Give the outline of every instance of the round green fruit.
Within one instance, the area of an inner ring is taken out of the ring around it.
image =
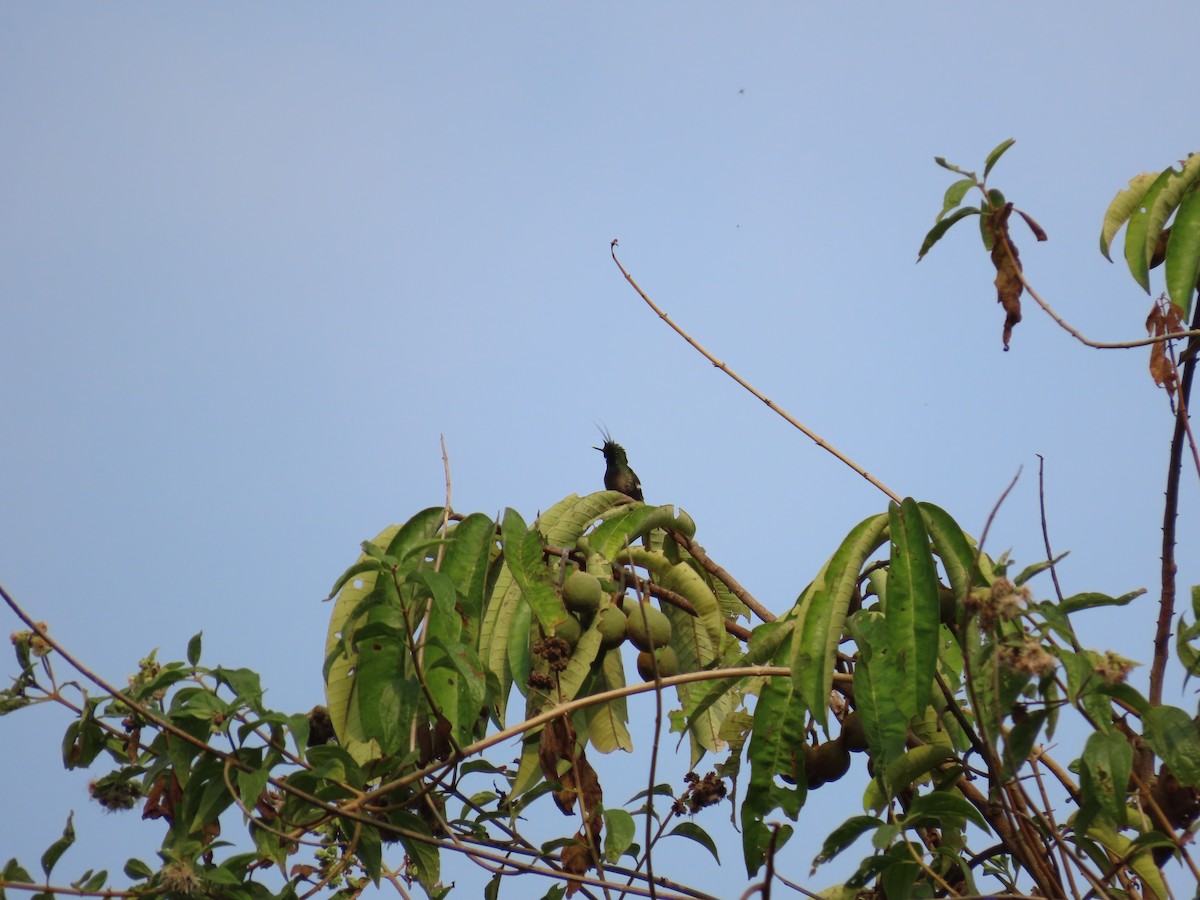
[[[625,641],[627,624],[625,615],[620,609],[614,606],[610,606],[598,611],[594,623],[601,635],[600,650],[609,650],[617,647]]]
[[[805,768],[807,781],[810,788],[840,779],[848,771],[850,764],[850,753],[839,739],[820,744],[810,751],[806,746],[805,755]]]
[[[569,610],[580,613],[588,613],[593,612],[598,608],[603,592],[599,579],[589,573],[578,569],[567,578],[563,586],[562,596],[565,604]]]
[[[629,639],[639,650],[649,651],[653,648],[664,648],[669,644],[672,632],[672,626],[665,614],[647,601],[631,605],[627,613],[627,630]]]
[[[677,674],[679,670],[679,661],[676,651],[667,645],[656,650],[652,657],[651,652],[643,651],[638,654],[636,663],[637,669],[644,681],[653,681],[655,677],[655,662],[657,662],[657,669],[659,677],[667,677]]]
[[[577,644],[581,634],[582,630],[580,622],[574,616],[568,615],[566,619],[557,625],[555,631],[555,636],[565,640],[573,649]]]

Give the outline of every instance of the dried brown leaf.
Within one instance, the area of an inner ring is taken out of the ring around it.
[[[574,842],[566,845],[561,850],[560,857],[563,871],[569,875],[583,875],[591,868],[593,863],[592,854],[587,845],[577,838]],[[569,877],[567,887],[566,896],[570,897],[584,886],[581,880]]]
[[[995,283],[998,301],[1006,313],[1003,334],[1004,351],[1008,351],[1013,327],[1022,319],[1020,300],[1023,288],[1020,276],[1021,268],[1018,251],[1008,233],[1008,220],[1013,210],[1013,203],[1007,203],[1004,207],[991,211],[988,224],[992,237],[992,260],[997,272]]]
[[[1170,396],[1174,396],[1178,383],[1178,373],[1174,362],[1167,352],[1167,341],[1161,341],[1151,345],[1149,365],[1150,374],[1157,385],[1166,389]],[[1146,329],[1151,336],[1158,337],[1183,331],[1183,323],[1175,306],[1160,297],[1153,306],[1146,320]]]

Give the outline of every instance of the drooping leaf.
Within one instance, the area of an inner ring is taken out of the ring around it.
[[[955,790],[936,790],[915,798],[910,804],[902,822],[904,828],[916,828],[932,824],[938,828],[960,830],[968,820],[986,833],[991,833],[991,829],[987,821],[977,808],[962,795]]]
[[[938,156],[934,158],[936,164],[946,169],[970,178],[974,181],[978,178],[975,173],[961,168],[955,165],[950,163],[943,157]]]
[[[1150,252],[1146,249],[1149,242],[1151,252],[1158,237],[1158,230],[1154,234],[1152,242],[1150,238],[1150,214],[1160,194],[1172,176],[1173,170],[1169,169],[1164,171],[1151,183],[1138,204],[1134,209],[1127,222],[1124,249],[1126,261],[1130,271],[1136,282],[1149,294],[1149,273]]]
[[[749,876],[753,876],[763,864],[773,836],[766,820],[777,808],[794,822],[806,797],[803,762],[801,758],[807,708],[790,678],[776,678],[768,681],[762,690],[755,711],[755,722],[748,753],[751,766],[751,775],[741,813],[744,858]],[[791,787],[779,783],[781,776],[795,785]]]
[[[1128,860],[1128,864],[1142,881],[1143,895],[1148,900],[1168,900],[1169,894],[1162,872],[1154,862],[1153,855],[1149,846],[1137,851],[1132,841],[1124,835],[1119,833],[1107,819],[1095,819],[1086,830],[1087,836],[1103,845],[1116,859]]]
[[[701,845],[710,852],[719,865],[720,861],[717,845],[710,835],[702,828],[693,822],[683,822],[671,830],[668,834],[687,838]]]
[[[848,819],[826,837],[821,850],[813,861],[810,876],[815,873],[816,869],[821,865],[832,860],[864,834],[886,824],[880,819],[873,816],[858,815]]]
[[[1167,222],[1176,211],[1187,192],[1195,187],[1200,178],[1200,154],[1194,154],[1185,161],[1180,171],[1176,172],[1174,168],[1167,169],[1165,173],[1168,177],[1160,190],[1154,198],[1147,217],[1144,252],[1145,261],[1149,263]]]
[[[826,726],[828,697],[832,687],[834,666],[848,611],[863,564],[881,545],[885,539],[888,520],[886,514],[878,514],[862,521],[852,530],[798,600],[796,614],[798,621],[793,635],[791,665],[794,680],[815,719],[822,727]]]
[[[890,650],[887,643],[887,630],[882,612],[864,610],[853,616],[851,633],[858,647],[858,659],[854,669],[853,680],[856,704],[877,771],[886,766],[903,752],[909,718],[902,713],[893,698],[900,688],[898,671],[886,661]]]
[[[946,233],[955,223],[968,216],[981,214],[981,210],[976,207],[964,207],[945,217],[939,219],[926,235],[918,253],[917,262],[921,260],[929,251]]]
[[[1144,172],[1131,179],[1128,186],[1117,193],[1105,213],[1100,238],[1100,251],[1111,263],[1110,248],[1111,240],[1139,206],[1147,191],[1161,173],[1155,172]]]
[[[936,569],[920,509],[917,502],[907,497],[901,505],[889,504],[889,529],[891,537],[891,555],[886,606],[884,610],[888,647],[887,663],[896,668],[896,683],[900,690],[892,699],[907,718],[924,711],[931,697],[939,645],[939,606]]]
[[[1191,303],[1200,275],[1200,191],[1194,184],[1180,202],[1173,225],[1165,259],[1165,275],[1168,294],[1173,305],[1185,320],[1190,317]]]

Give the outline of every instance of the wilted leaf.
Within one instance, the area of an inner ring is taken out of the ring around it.
[[[1149,364],[1150,374],[1157,385],[1166,389],[1170,395],[1174,396],[1178,381],[1178,373],[1174,362],[1166,352],[1166,341],[1160,341],[1151,345],[1151,351]],[[1146,329],[1151,336],[1158,337],[1183,331],[1183,325],[1177,306],[1156,300],[1146,321]]]
[[[1003,333],[1004,350],[1008,351],[1013,326],[1021,321],[1020,297],[1024,289],[1020,276],[1021,268],[1018,250],[1008,234],[1008,220],[1013,209],[1012,203],[1006,203],[1003,207],[995,208],[989,213],[987,221],[992,240],[991,257],[997,272],[995,283],[997,290],[997,299],[1005,311],[1005,321]]]

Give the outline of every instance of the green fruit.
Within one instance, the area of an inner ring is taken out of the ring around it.
[[[627,613],[627,628],[629,640],[640,650],[645,651],[666,647],[670,642],[672,631],[671,623],[660,610],[648,602],[641,602],[631,606]]]
[[[831,781],[836,781],[845,775],[850,765],[850,754],[840,740],[833,740],[819,745],[814,748],[805,747],[805,767],[806,777],[809,787],[813,788]]]
[[[583,613],[593,612],[598,608],[603,592],[599,579],[589,573],[578,569],[568,577],[563,586],[562,596],[565,604],[571,611]]]
[[[577,644],[582,631],[580,621],[573,616],[568,615],[564,621],[558,624],[555,630],[555,636],[565,640],[573,649]]]
[[[626,638],[626,618],[620,609],[614,606],[610,606],[598,611],[594,623],[601,635],[600,650],[609,650],[619,646]]]
[[[868,750],[868,743],[859,713],[855,711],[848,713],[842,723],[842,728],[839,738],[848,751],[861,752]]]
[[[655,651],[652,658],[651,652],[643,651],[639,653],[636,661],[637,669],[644,681],[653,681],[655,677],[655,669],[654,662],[657,661],[657,668],[659,677],[668,677],[678,673],[679,667],[679,661],[676,651],[667,645]]]

